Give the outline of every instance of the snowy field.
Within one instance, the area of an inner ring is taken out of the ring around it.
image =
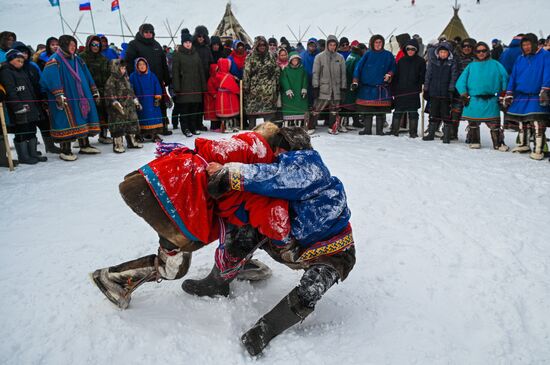
[[[180,288],[181,281],[146,284],[135,293],[129,310],[119,311],[90,283],[88,272],[156,251],[157,241],[154,232],[123,203],[117,188],[124,175],[152,159],[154,145],[115,156],[110,146],[97,145],[103,152],[98,156],[82,156],[74,163],[63,162],[51,154],[47,163],[19,167],[14,174],[0,169],[0,242],[1,271],[0,280],[0,364],[241,364],[550,364],[550,262],[548,214],[550,210],[550,163],[531,161],[527,156],[492,151],[487,130],[482,128],[483,150],[471,151],[462,141],[446,146],[441,143],[390,137],[347,135],[330,136],[324,130],[312,141],[333,173],[345,183],[357,247],[357,264],[347,280],[332,288],[306,320],[273,340],[262,358],[253,361],[240,344],[239,337],[296,285],[301,275],[269,259],[263,252],[258,256],[273,268],[273,277],[262,283],[235,282],[230,298],[213,299],[188,296]],[[212,267],[214,245],[196,253],[187,278],[204,277]],[[177,132],[166,140],[194,143]],[[204,137],[219,138],[219,134],[206,133]],[[508,135],[508,145],[513,145],[512,135]]]

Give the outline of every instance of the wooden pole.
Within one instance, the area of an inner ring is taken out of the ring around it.
[[[243,130],[244,128],[244,117],[243,98],[243,82],[241,79],[239,83],[240,87],[240,129]]]
[[[421,92],[421,135],[422,139],[424,137],[425,125],[425,100],[423,95]]]
[[[3,103],[0,103],[0,120],[2,129],[2,133],[4,141],[6,151],[6,155],[8,160],[9,169],[10,171],[14,171],[14,166],[8,137],[7,130],[5,122],[5,118],[3,106]]]

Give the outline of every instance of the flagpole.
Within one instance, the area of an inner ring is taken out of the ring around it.
[[[122,21],[121,8],[120,4],[120,0],[118,2],[118,8],[120,24],[123,39],[123,43],[125,43],[125,38],[123,25]]]
[[[62,34],[65,34],[65,30],[64,26],[62,13],[61,8],[61,0],[58,0],[58,2],[59,14],[62,27]]]
[[[94,34],[97,34],[94,21],[92,9],[90,6],[90,14],[93,28]]]

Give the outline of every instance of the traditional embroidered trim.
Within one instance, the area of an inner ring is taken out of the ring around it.
[[[304,251],[298,259],[298,262],[311,260],[320,256],[328,255],[332,255],[342,251],[353,245],[354,243],[351,227],[349,224],[345,230],[341,233],[328,240],[319,242]]]
[[[239,169],[236,171],[230,171],[230,182],[231,190],[242,191],[243,191],[244,183],[242,175]]]
[[[372,100],[356,99],[356,104],[364,106],[374,106],[387,107],[391,107],[392,102],[390,101],[392,100]]]

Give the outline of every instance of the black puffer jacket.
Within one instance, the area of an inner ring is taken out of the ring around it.
[[[405,56],[401,58],[397,64],[397,70],[392,82],[392,92],[394,96],[396,110],[407,111],[412,111],[420,108],[419,94],[422,89],[422,84],[424,83],[426,70],[426,63],[424,59],[418,55],[418,51],[410,58],[405,50]],[[419,46],[415,39],[408,40],[404,47],[413,46],[418,50]]]
[[[27,122],[36,122],[40,120],[39,102],[32,102],[39,100],[34,90],[34,87],[26,72],[22,68],[18,69],[8,63],[2,63],[0,71],[0,82],[5,88],[8,111],[10,120],[15,121],[15,113],[28,105],[29,110],[27,114]]]
[[[439,56],[435,56],[437,57],[433,62],[429,62],[426,73],[425,84],[425,89],[427,89],[430,97],[448,97],[450,92],[454,92],[456,80],[457,80],[458,74],[456,63],[453,59],[449,58],[445,60],[439,58]],[[447,49],[451,55],[452,49],[445,42],[436,48],[435,53],[438,54],[441,49]]]
[[[170,76],[166,56],[161,46],[154,38],[148,39],[144,38],[142,31],[145,24],[140,27],[140,31],[136,34],[135,39],[130,42],[126,51],[125,62],[126,60],[128,73],[131,74],[134,70],[134,62],[136,58],[141,57],[145,58],[149,64],[151,72],[155,74],[161,83],[162,83],[166,86],[170,84]]]

